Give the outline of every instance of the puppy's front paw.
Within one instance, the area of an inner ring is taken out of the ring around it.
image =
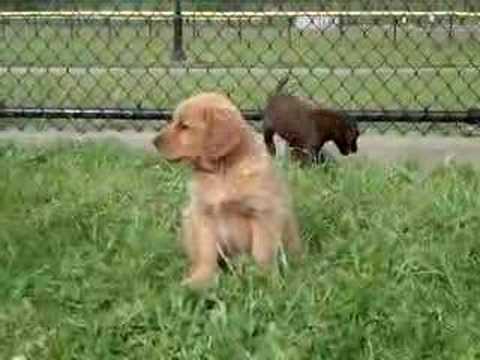
[[[181,286],[185,286],[194,289],[200,289],[205,288],[213,284],[214,278],[214,274],[210,272],[202,271],[197,271],[195,272],[194,272],[189,276],[183,279],[181,283]]]

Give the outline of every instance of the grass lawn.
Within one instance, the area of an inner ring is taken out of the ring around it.
[[[307,249],[304,265],[292,264],[285,274],[264,278],[248,260],[244,262],[241,276],[225,273],[220,276],[218,285],[205,292],[195,293],[179,287],[185,260],[175,240],[180,208],[185,198],[186,170],[163,163],[158,157],[122,148],[114,144],[72,144],[27,149],[5,144],[0,147],[0,358],[45,359],[408,359],[477,359],[480,355],[480,244],[477,237],[480,232],[480,170],[468,167],[439,168],[428,176],[411,163],[388,168],[366,164],[327,169],[300,170],[294,167],[286,168]]]
[[[172,22],[112,22],[110,27],[103,22],[69,23],[36,20],[0,22],[0,106],[25,107],[118,107],[171,108],[181,99],[196,91],[213,89],[228,92],[241,108],[263,108],[266,98],[273,90],[282,74],[279,70],[292,68],[296,83],[291,91],[310,97],[335,107],[355,109],[398,109],[463,110],[478,106],[480,78],[475,70],[479,68],[480,46],[477,18],[455,18],[455,32],[451,39],[448,35],[448,24],[436,25],[432,28],[422,23],[399,26],[395,42],[393,38],[391,19],[382,17],[379,24],[348,26],[343,34],[337,29],[322,31],[289,30],[285,18],[242,25],[240,38],[238,25],[208,21],[194,25],[184,23],[184,48],[187,58],[184,65],[172,62]],[[416,73],[413,69],[429,68]],[[57,68],[46,72],[45,67]],[[350,74],[349,68],[358,72]]]

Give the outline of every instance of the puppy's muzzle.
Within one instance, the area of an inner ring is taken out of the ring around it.
[[[160,151],[163,143],[164,143],[164,135],[165,134],[161,133],[160,134],[156,136],[153,140],[153,144],[158,151]]]

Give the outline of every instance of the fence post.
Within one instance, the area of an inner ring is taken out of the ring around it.
[[[448,35],[450,39],[451,38],[453,37],[453,15],[450,14],[449,17],[449,31]]]
[[[342,15],[339,15],[338,20],[339,18],[339,26],[340,34],[341,36],[345,35],[344,18]]]
[[[153,36],[152,22],[152,18],[150,17],[148,17],[146,21],[147,25],[147,30],[148,36],[149,38]]]
[[[104,21],[105,21],[105,26],[107,30],[108,40],[109,41],[111,41],[112,35],[111,19],[107,17]]]
[[[398,19],[395,15],[394,19],[393,30],[393,39],[395,43],[397,40],[397,33],[398,23]]]
[[[74,21],[76,21],[72,18],[69,22],[68,26],[69,30],[70,39],[73,39],[74,35]],[[68,21],[67,19],[66,21]]]
[[[34,33],[36,38],[40,37],[39,36],[39,34],[38,19],[36,18],[33,19],[34,29]]]
[[[287,28],[288,34],[288,43],[290,47],[292,44],[292,33],[293,21],[294,23],[293,17],[290,17],[289,15],[288,20],[288,30]]]
[[[7,20],[2,18],[0,18],[0,30],[1,28],[0,34],[0,38],[5,39],[6,39],[6,27]]]
[[[193,37],[199,37],[199,32],[197,28],[197,22],[195,17],[194,16],[192,20],[191,18],[192,24],[192,31]]]
[[[237,21],[237,31],[238,37],[241,42],[242,39],[242,21],[243,20],[239,19]]]
[[[174,39],[172,59],[175,61],[182,61],[186,59],[186,57],[183,48],[183,22],[181,8],[181,0],[175,0],[175,11],[173,23],[174,31]]]

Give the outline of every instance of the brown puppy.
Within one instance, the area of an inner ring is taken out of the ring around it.
[[[293,95],[280,94],[281,90],[288,80],[286,76],[279,84],[274,95],[269,98],[264,114],[263,129],[264,142],[273,156],[276,152],[275,145],[273,140],[275,133],[284,139],[294,150],[296,157],[306,160],[302,154],[306,150],[315,161],[319,161],[319,153],[325,143],[331,140],[335,143],[341,154],[345,156],[357,152],[357,140],[359,133],[357,125],[338,112],[317,106],[310,102]]]
[[[292,210],[287,187],[275,170],[271,157],[263,143],[255,138],[254,131],[243,118],[240,112],[225,95],[215,93],[203,93],[187,99],[178,106],[173,115],[173,120],[153,141],[154,145],[165,158],[171,161],[182,161],[191,165],[194,171],[190,191],[190,201],[183,213],[182,234],[182,241],[190,262],[190,270],[183,283],[194,287],[207,285],[213,278],[218,266],[218,262],[242,253],[250,253],[259,265],[266,268],[272,263],[278,250],[283,244],[288,250],[299,251],[301,247],[296,220]]]

